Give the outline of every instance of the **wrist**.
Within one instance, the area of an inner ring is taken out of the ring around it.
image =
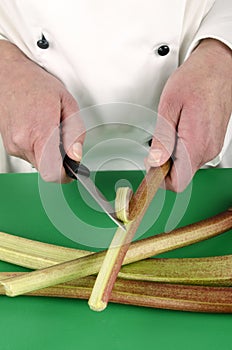
[[[17,61],[24,62],[28,60],[28,59],[20,49],[12,43],[6,40],[0,40],[0,53],[1,51],[0,60],[3,61],[7,62],[10,61]]]
[[[197,50],[205,50],[206,53],[207,51],[210,55],[217,56],[223,56],[223,58],[231,60],[231,65],[232,63],[232,51],[229,46],[228,46],[222,42],[216,39],[211,38],[207,38],[202,40],[201,40],[198,46],[197,45]]]

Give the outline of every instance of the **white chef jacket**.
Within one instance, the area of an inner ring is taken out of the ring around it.
[[[88,130],[84,148],[84,163],[92,169],[134,169],[143,168],[143,160],[149,148],[148,142],[151,138],[154,128],[153,121],[161,93],[167,79],[188,56],[201,39],[209,37],[217,39],[232,48],[232,0],[226,0],[77,0],[41,1],[33,0],[0,0],[0,39],[8,40],[18,46],[29,58],[60,79],[78,102]],[[32,171],[32,167],[26,162],[6,155],[2,144],[0,141],[0,172],[9,171]],[[221,161],[232,137],[232,118],[231,118],[222,152],[211,164],[216,165]],[[46,49],[41,49],[37,44],[43,34],[50,46]],[[163,56],[159,55],[159,48],[164,45],[168,46],[169,52]]]

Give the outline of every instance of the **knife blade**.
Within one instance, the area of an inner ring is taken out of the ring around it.
[[[79,181],[94,199],[98,204],[114,223],[115,223],[121,228],[125,231],[126,229],[124,225],[121,221],[117,219],[116,213],[111,205],[104,196],[95,185],[93,181],[91,180],[90,176],[90,172],[88,168],[79,162],[77,162],[68,157],[66,153],[63,161],[64,167],[68,176]]]

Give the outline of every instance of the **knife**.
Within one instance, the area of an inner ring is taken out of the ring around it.
[[[63,160],[63,163],[66,173],[70,178],[78,180],[90,194],[107,215],[121,228],[125,231],[126,229],[123,223],[119,220],[118,220],[115,212],[111,205],[104,196],[95,185],[93,181],[91,180],[90,175],[90,170],[85,166],[79,162],[72,160],[66,153]]]

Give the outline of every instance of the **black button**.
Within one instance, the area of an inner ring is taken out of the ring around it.
[[[47,49],[49,47],[49,43],[46,38],[45,38],[43,34],[42,33],[42,37],[41,39],[37,41],[37,46],[42,49]]]
[[[160,56],[165,56],[169,53],[170,49],[169,46],[165,45],[163,45],[159,47],[157,51]]]
[[[151,147],[152,143],[153,138],[152,140],[151,138],[148,142],[149,147]]]

